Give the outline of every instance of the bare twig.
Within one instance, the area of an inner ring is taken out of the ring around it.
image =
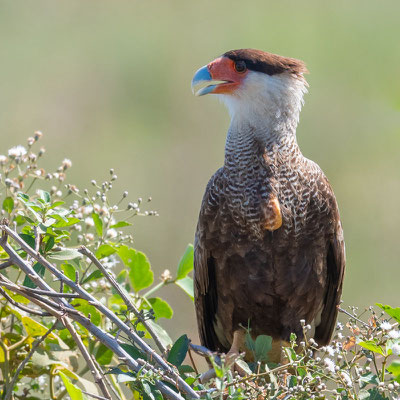
[[[82,393],[89,396],[94,398],[96,399],[103,400],[107,400],[108,398],[100,396],[87,392],[83,390],[81,390]]]
[[[6,261],[1,264],[0,265],[0,270],[4,269],[14,264],[12,262],[11,260],[8,260]]]
[[[51,316],[51,314],[46,312],[43,312],[31,309],[30,307],[27,307],[19,303],[14,300],[1,288],[0,289],[0,294],[5,298],[13,305],[18,308],[24,311],[32,314],[35,315],[43,317]]]
[[[343,313],[352,318],[366,327],[370,328],[370,325],[359,319],[355,316],[346,310],[341,308],[342,307],[338,306],[338,311]]]
[[[157,335],[152,328],[142,316],[131,300],[128,294],[124,292],[120,285],[119,286],[114,277],[110,274],[102,264],[95,256],[91,251],[84,246],[82,246],[78,249],[80,253],[88,257],[103,274],[105,277],[115,289],[121,297],[127,306],[128,310],[134,313],[149,333],[153,339],[159,349],[163,355],[166,354],[166,349]]]
[[[29,290],[29,292],[40,295],[45,296],[54,297],[73,298],[80,298],[80,296],[76,294],[70,293],[61,293],[63,292],[58,293],[53,291],[49,291],[36,289],[24,287],[21,287],[28,290]]]
[[[7,389],[6,388],[5,400],[7,400],[11,399],[11,396],[13,392],[13,389],[19,376],[19,375],[27,363],[31,358],[37,349],[40,345],[48,336],[51,332],[55,329],[57,321],[56,321],[43,336],[42,336],[33,344],[31,349],[27,356],[26,357],[17,368],[16,372]]]

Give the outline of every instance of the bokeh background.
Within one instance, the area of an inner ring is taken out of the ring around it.
[[[337,0],[332,2],[318,0],[250,1],[166,1],[28,1],[15,0],[0,2],[0,155],[13,145],[24,143],[34,130],[44,131],[42,143],[48,150],[45,165],[54,170],[65,157],[72,159],[73,167],[69,174],[70,182],[87,188],[91,179],[103,180],[112,166],[118,175],[117,190],[128,190],[131,198],[152,196],[151,208],[158,210],[159,218],[137,218],[134,222],[135,247],[146,252],[158,274],[167,267],[173,271],[188,242],[192,242],[200,203],[208,178],[222,165],[225,136],[229,123],[228,114],[214,97],[195,98],[190,91],[190,80],[197,69],[229,49],[251,47],[302,59],[308,64],[310,89],[298,129],[298,139],[304,154],[319,163],[331,181],[339,202],[345,231],[348,265],[343,298],[346,304],[365,306],[378,302],[399,306],[400,252],[399,228],[400,222],[400,44],[400,1]],[[196,332],[193,304],[183,293],[166,288],[163,294],[171,303],[175,311],[174,320],[163,323],[175,338],[186,331],[195,338]]]

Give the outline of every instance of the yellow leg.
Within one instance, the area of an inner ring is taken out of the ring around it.
[[[231,366],[232,372],[235,370],[242,376],[246,375],[246,373],[240,366],[235,364],[235,361],[240,354],[245,348],[245,330],[241,329],[234,332],[233,337],[233,341],[230,349],[228,353],[226,354],[227,364]]]

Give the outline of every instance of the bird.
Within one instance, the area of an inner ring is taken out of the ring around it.
[[[209,180],[201,205],[194,241],[194,298],[199,335],[202,345],[213,351],[235,356],[243,352],[247,355],[251,352],[245,342],[248,331],[253,339],[265,334],[272,338],[272,346],[267,356],[269,361],[282,362],[282,346],[287,345],[294,333],[299,341],[304,339],[304,324],[310,325],[308,334],[320,346],[329,344],[335,327],[342,290],[345,267],[345,247],[342,227],[337,202],[330,183],[319,166],[303,155],[297,142],[296,131],[304,95],[308,90],[308,84],[304,76],[308,71],[303,61],[253,49],[230,50],[197,71],[192,80],[192,90],[197,97],[214,93],[226,106],[230,115],[230,124],[226,138],[224,163]]]

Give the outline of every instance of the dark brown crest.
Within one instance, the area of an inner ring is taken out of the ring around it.
[[[223,57],[227,57],[234,61],[244,61],[248,69],[251,70],[265,73],[269,75],[281,74],[282,73],[287,72],[299,77],[308,72],[306,67],[303,61],[274,54],[254,49],[239,49],[229,51],[222,55]]]

